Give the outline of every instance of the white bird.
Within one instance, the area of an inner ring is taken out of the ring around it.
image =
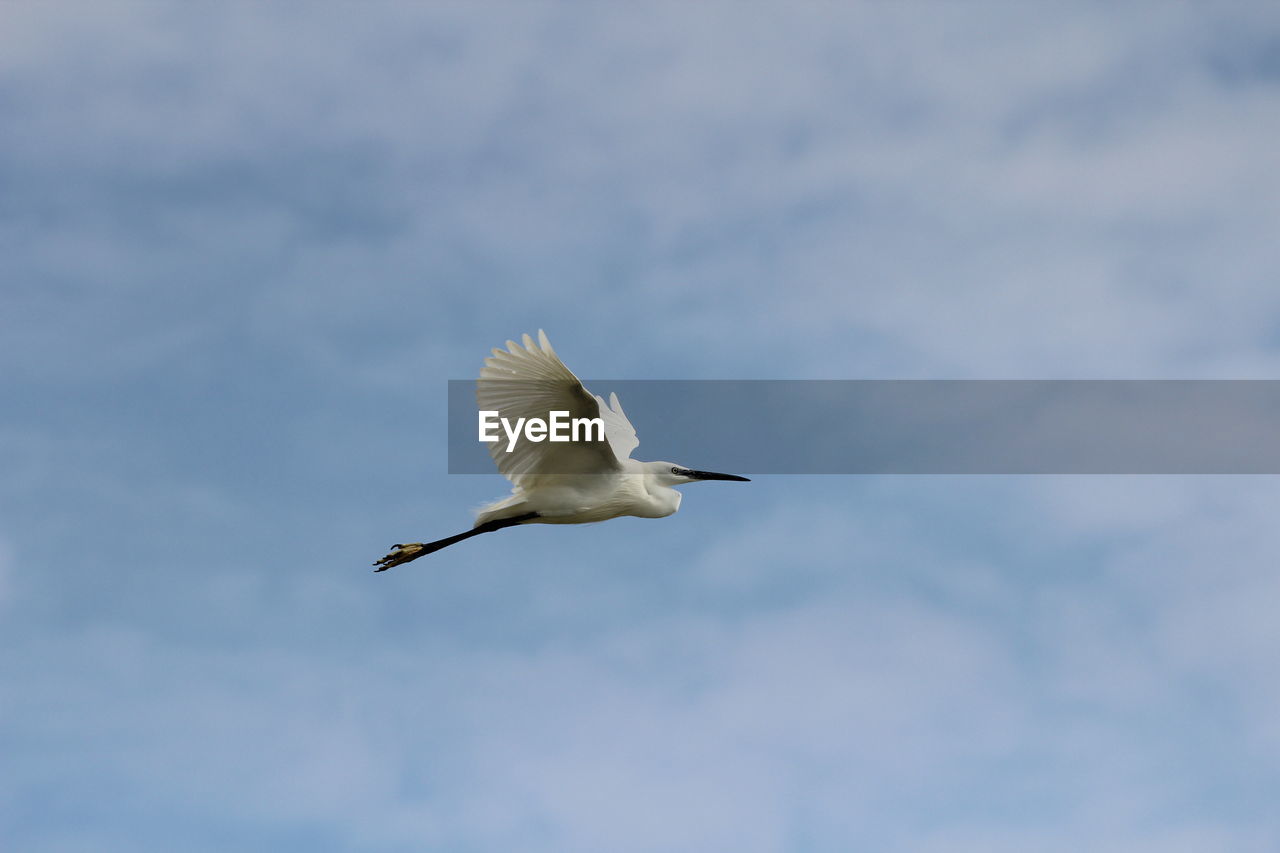
[[[666,461],[643,462],[629,458],[640,441],[614,393],[607,401],[590,393],[557,356],[544,332],[540,330],[537,343],[527,334],[523,336],[523,346],[508,340],[506,350],[494,349],[482,368],[476,396],[481,411],[496,411],[509,423],[532,418],[547,419],[550,412],[569,412],[569,418],[599,418],[603,423],[605,440],[560,442],[520,440],[509,453],[506,441],[488,444],[498,470],[513,483],[512,493],[481,508],[471,530],[429,543],[399,544],[373,564],[379,572],[480,534],[529,523],[560,524],[592,523],[623,516],[658,518],[676,513],[683,497],[673,487],[703,480],[749,481],[745,477],[695,470]]]

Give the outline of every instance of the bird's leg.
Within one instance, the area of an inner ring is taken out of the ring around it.
[[[538,517],[538,512],[531,512],[509,518],[490,521],[459,534],[428,543],[395,544],[389,553],[374,563],[376,573],[384,571],[394,566],[408,562],[480,534],[490,532],[517,525]]]

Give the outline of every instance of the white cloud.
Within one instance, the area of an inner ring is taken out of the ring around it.
[[[603,376],[1268,376],[1274,373],[1276,184],[1274,84],[1219,80],[1208,63],[1218,14],[1259,32],[1275,25],[1264,10],[940,7],[930,14],[885,4],[778,11],[674,4],[654,7],[333,5],[301,17],[289,5],[80,7],[16,5],[0,38],[14,120],[0,152],[16,182],[6,258],[20,284],[0,356],[51,397],[156,374],[239,417],[197,446],[165,403],[189,398],[125,386],[110,409],[86,395],[74,425],[21,407],[22,484],[45,485],[29,529],[107,538],[95,565],[22,578],[40,597],[3,647],[6,734],[18,749],[7,793],[57,791],[60,807],[92,818],[85,833],[132,848],[247,825],[264,833],[306,826],[341,844],[577,850],[846,848],[851,839],[879,849],[1270,849],[1279,835],[1264,809],[1244,820],[1214,798],[1254,790],[1276,764],[1271,488],[1184,480],[956,481],[763,487],[740,529],[691,503],[654,544],[649,526],[513,534],[412,574],[346,580],[349,541],[448,505],[450,488],[386,495],[376,474],[324,480],[315,469],[419,458],[389,445],[421,429],[433,383],[472,372],[484,346],[539,325]],[[0,559],[0,604],[16,553],[35,553],[12,521]],[[60,813],[25,830],[73,846]],[[133,434],[161,421],[155,433],[193,452],[164,454]],[[190,564],[156,566],[175,539],[190,541]],[[352,413],[352,387],[396,405]],[[291,413],[276,442],[253,443]]]
[[[651,555],[612,552],[601,566],[475,566],[473,582],[449,583],[466,562],[429,567],[428,585],[402,575],[397,588],[301,577],[284,598],[263,581],[241,584],[210,576],[206,622],[327,624],[324,642],[283,639],[257,626],[238,647],[181,643],[123,628],[80,628],[33,653],[26,644],[9,649],[10,727],[32,745],[55,739],[73,750],[40,770],[49,780],[80,766],[79,786],[118,790],[132,809],[187,810],[194,820],[254,821],[278,830],[305,824],[360,846],[471,844],[537,850],[678,850],[696,846],[765,851],[854,839],[921,850],[954,838],[958,849],[1009,848],[1035,840],[1118,851],[1215,838],[1259,850],[1275,827],[1242,825],[1215,813],[1210,788],[1244,785],[1269,762],[1275,637],[1265,629],[1266,569],[1246,558],[1269,547],[1263,515],[1237,514],[1215,535],[1212,512],[1170,509],[1037,544],[1064,500],[1097,500],[1096,492],[1055,495],[1049,509],[1010,514],[993,497],[1021,486],[968,487],[938,479],[943,492],[928,513],[893,481],[863,493],[868,517],[844,522],[817,509],[826,496],[744,523],[683,568],[645,567]],[[1205,677],[1242,713],[1241,726],[1215,747],[1197,741],[1225,718],[1195,701]],[[1168,768],[1201,765],[1203,750],[1254,751],[1247,763],[1187,777]],[[413,621],[366,634],[408,589],[423,597]],[[1092,566],[1083,561],[1093,536],[1127,535],[1135,544]],[[1006,523],[1029,535],[1021,555],[973,545],[969,537],[1010,536]],[[495,588],[532,572],[543,602]],[[491,634],[511,619],[524,620],[529,640]],[[962,519],[954,497],[964,494],[990,510]],[[1240,500],[1224,490],[1192,495],[1197,503]],[[482,601],[485,614],[445,619]],[[83,770],[79,748],[95,750],[95,763]],[[811,521],[814,535],[796,536],[798,519]],[[1208,562],[1230,542],[1233,560]]]
[[[753,10],[669,6],[638,12],[509,6],[498,28],[460,8],[387,6],[379,17],[336,4],[303,22],[272,6],[181,14],[144,4],[88,25],[64,13],[26,10],[27,47],[13,69],[41,90],[7,150],[34,170],[57,168],[97,193],[104,174],[154,195],[177,181],[200,184],[163,215],[182,249],[161,257],[86,223],[63,225],[65,248],[36,266],[84,278],[123,251],[128,280],[152,292],[192,278],[181,260],[195,256],[219,267],[253,261],[226,280],[193,285],[210,292],[257,282],[255,336],[293,346],[322,373],[350,364],[353,379],[410,373],[433,353],[393,345],[361,351],[350,341],[373,338],[377,321],[462,309],[439,300],[482,277],[496,327],[565,324],[590,300],[598,343],[616,337],[635,313],[675,334],[678,348],[713,342],[707,375],[912,375],[1070,376],[1271,375],[1276,357],[1266,343],[1277,306],[1260,272],[1273,267],[1278,188],[1268,163],[1275,91],[1214,77],[1210,58],[1231,27],[1205,28],[1204,11],[1055,7],[1053,23],[1000,6],[919,14],[905,9]],[[153,359],[176,350],[157,334],[215,336],[229,318],[201,311],[174,325],[114,320],[72,328],[103,360],[131,346]],[[338,246],[310,229],[330,206],[386,219],[385,243]],[[71,30],[94,42],[73,65],[56,46],[78,42],[29,35]],[[1267,12],[1240,7],[1214,12],[1243,28],[1268,26]],[[245,193],[243,209],[209,210],[229,184]],[[643,372],[650,348],[638,348],[619,368]],[[758,353],[738,351],[741,339],[755,340]]]

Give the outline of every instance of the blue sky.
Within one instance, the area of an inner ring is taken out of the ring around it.
[[[1280,486],[1270,477],[763,477],[748,485],[691,487],[679,516],[486,536],[381,576],[367,566],[391,543],[461,531],[473,506],[506,491],[500,477],[446,475],[446,380],[473,377],[490,346],[542,327],[579,374],[627,379],[1104,378],[1275,378],[1280,367],[1280,162],[1280,15],[1273,4],[460,4],[13,3],[0,12],[0,463],[0,837],[11,850],[486,851],[1274,851],[1280,827],[1267,793],[1280,786],[1280,577],[1275,573]]]

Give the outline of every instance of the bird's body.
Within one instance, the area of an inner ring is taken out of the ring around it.
[[[524,440],[510,446],[500,441],[488,444],[498,470],[513,483],[512,494],[480,508],[472,530],[433,542],[394,546],[392,551],[374,564],[379,572],[481,533],[527,523],[566,524],[592,523],[624,516],[662,518],[678,511],[682,494],[672,487],[707,479],[746,481],[745,477],[692,470],[670,462],[645,462],[629,458],[639,441],[615,394],[607,401],[591,394],[557,356],[541,330],[537,342],[525,334],[522,345],[508,340],[506,350],[494,349],[482,369],[476,390],[480,410],[496,413],[506,424],[534,418],[546,419],[551,412],[563,412],[573,419],[600,419],[605,435],[561,442]]]
[[[558,481],[547,476],[534,490],[521,490],[481,508],[476,521],[476,525],[530,512],[538,512],[537,523],[558,524],[592,523],[624,516],[659,518],[674,514],[680,506],[681,492],[658,481],[660,474],[646,469],[653,466],[669,473],[668,463],[649,463],[625,459],[621,471],[592,475],[562,475]]]

